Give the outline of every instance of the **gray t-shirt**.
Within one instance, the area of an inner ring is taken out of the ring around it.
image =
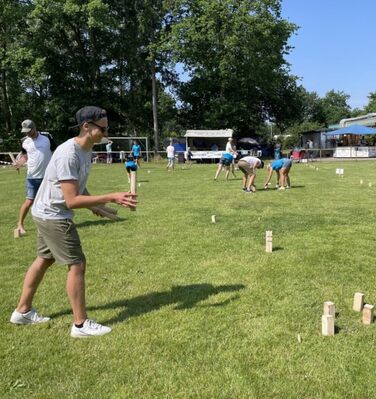
[[[35,198],[32,210],[32,215],[42,219],[73,219],[73,211],[67,207],[61,188],[60,181],[69,180],[77,180],[79,185],[79,195],[84,192],[91,164],[92,150],[86,151],[72,138],[57,147],[47,167],[44,178]]]

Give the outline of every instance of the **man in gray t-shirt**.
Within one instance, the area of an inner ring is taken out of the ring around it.
[[[128,192],[121,192],[92,196],[86,191],[86,184],[88,176],[93,146],[107,136],[108,122],[105,110],[97,107],[87,106],[79,110],[76,114],[76,118],[80,131],[78,136],[65,142],[56,149],[46,170],[45,176],[33,205],[32,214],[38,230],[38,250],[37,257],[28,270],[25,277],[22,294],[17,307],[11,317],[10,321],[15,324],[33,324],[46,322],[50,318],[41,316],[32,307],[33,297],[47,269],[55,262],[68,265],[67,292],[73,312],[74,321],[71,331],[71,337],[78,338],[103,335],[110,332],[112,328],[101,325],[87,318],[85,303],[85,273],[86,261],[81,246],[80,239],[73,221],[73,209],[100,207],[109,202],[113,202],[125,207],[136,208],[135,195]]]

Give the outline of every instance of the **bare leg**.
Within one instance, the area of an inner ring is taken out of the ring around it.
[[[68,271],[66,285],[66,289],[69,300],[72,308],[74,320],[74,324],[81,324],[87,319],[85,297],[85,262],[71,265],[68,266]]]
[[[289,169],[286,174],[286,178],[287,186],[290,187],[291,187],[291,185],[289,175]]]
[[[226,175],[225,173],[226,180],[228,180],[230,171],[230,166],[226,166]]]
[[[222,169],[222,164],[218,164],[218,167],[215,175],[214,180],[218,180],[217,179]]]
[[[243,184],[243,188],[247,188],[247,175],[243,174],[242,179]]]
[[[32,205],[34,201],[35,200],[26,198],[20,209],[19,214],[19,218],[17,227],[22,235],[23,234],[25,233],[24,225],[24,222],[28,212]]]
[[[20,299],[16,310],[22,313],[28,312],[32,308],[32,304],[33,298],[39,285],[42,280],[47,269],[54,263],[54,259],[45,259],[38,256],[31,265],[26,273],[24,280],[23,287]]]
[[[246,188],[250,189],[251,189],[251,188],[253,185],[255,179],[255,175],[252,174],[249,178],[248,187]],[[256,189],[252,190],[252,191],[256,191],[254,190]]]

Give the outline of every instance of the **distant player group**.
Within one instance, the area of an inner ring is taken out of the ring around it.
[[[255,183],[256,173],[256,169],[262,169],[264,166],[264,162],[259,158],[252,156],[247,156],[240,159],[237,165],[239,170],[244,174],[242,179],[243,185],[242,189],[247,193],[251,193],[256,191]],[[277,178],[276,188],[280,190],[288,189],[291,187],[289,173],[292,166],[292,160],[288,158],[283,158],[272,161],[268,166],[268,175],[263,187],[267,189],[274,171],[276,172]],[[230,138],[226,146],[226,150],[220,159],[217,170],[215,174],[214,180],[217,181],[219,175],[223,169],[227,170],[225,176],[228,181],[230,170],[235,178],[235,160],[238,154],[237,154],[236,150],[232,144],[232,139]]]

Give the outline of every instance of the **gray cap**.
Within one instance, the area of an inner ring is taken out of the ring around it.
[[[31,130],[36,129],[36,125],[35,124],[32,120],[28,119],[27,119],[23,121],[21,125],[22,125],[22,129],[21,132],[26,134],[30,132]]]

